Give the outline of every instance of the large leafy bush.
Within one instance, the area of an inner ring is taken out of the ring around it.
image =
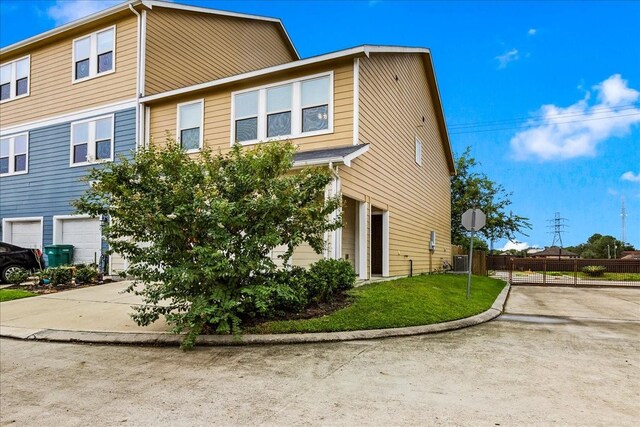
[[[247,310],[266,310],[262,301],[278,300],[280,305],[297,305],[296,298],[284,287],[275,290],[262,288],[277,269],[270,255],[277,246],[286,245],[287,249],[281,257],[286,263],[296,246],[305,241],[318,253],[324,249],[324,233],[340,227],[340,217],[330,215],[341,205],[339,196],[325,199],[324,191],[333,178],[327,169],[307,168],[290,174],[295,148],[290,142],[263,144],[254,149],[243,149],[237,145],[227,154],[213,154],[206,150],[195,158],[187,154],[169,137],[164,148],[151,147],[140,151],[131,159],[121,158],[119,162],[91,170],[86,178],[93,186],[74,204],[79,213],[97,216],[110,216],[112,222],[104,227],[104,233],[112,251],[123,255],[129,262],[128,274],[138,279],[128,290],[142,296],[145,304],[135,308],[134,319],[139,325],[148,325],[164,315],[176,332],[188,330],[183,346],[190,347],[204,327],[220,332],[237,333]]]

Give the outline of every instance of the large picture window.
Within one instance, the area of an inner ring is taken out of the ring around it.
[[[28,133],[24,133],[11,136],[0,138],[0,176],[27,173],[28,169],[28,146],[29,138]]]
[[[73,82],[78,82],[115,71],[115,26],[74,40],[73,45]]]
[[[182,148],[188,152],[200,151],[203,147],[203,100],[200,100],[192,102],[184,103],[178,105],[177,120],[178,126],[177,133],[177,137]]]
[[[113,115],[102,117],[71,123],[71,142],[70,165],[76,166],[113,160],[114,142],[114,122]]]
[[[7,101],[27,96],[29,95],[30,56],[29,56],[7,63],[0,65],[0,102]]]
[[[317,134],[332,132],[332,97],[333,75],[329,73],[275,84],[239,92],[235,92],[232,96],[232,143],[250,144],[274,138],[311,136]]]

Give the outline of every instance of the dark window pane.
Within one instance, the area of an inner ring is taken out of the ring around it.
[[[23,155],[17,155],[15,156],[15,160],[14,171],[17,172],[26,171],[26,154],[21,154]]]
[[[320,106],[308,108],[302,110],[302,132],[308,132],[320,130],[328,129],[328,105],[323,105],[325,106]]]
[[[199,149],[199,142],[200,128],[193,128],[181,130],[180,140],[182,148],[186,150],[195,150]]]
[[[7,157],[3,157],[5,158],[0,158],[0,173],[4,174],[9,172],[9,158]]]
[[[86,60],[77,61],[75,65],[76,67],[76,79],[80,79],[89,76],[89,59],[84,59]]]
[[[101,73],[107,71],[111,71],[113,67],[112,61],[113,59],[113,52],[110,51],[102,54],[98,55],[98,73]]]
[[[272,114],[267,116],[267,136],[270,137],[285,135],[291,135],[291,112],[284,112],[282,113]]]
[[[10,83],[5,83],[7,84],[2,84],[0,87],[0,100],[10,99]]]
[[[111,140],[103,140],[101,141],[97,141],[96,144],[96,157],[98,160],[105,159],[110,159],[111,157]]]
[[[87,144],[78,144],[80,145],[75,145],[73,151],[73,162],[76,163],[86,162],[87,160]]]
[[[28,87],[28,78],[25,77],[16,81],[16,96],[19,96],[27,93]]]
[[[258,120],[256,116],[256,118],[252,118],[239,120],[236,121],[236,142],[239,142],[255,140],[257,139],[257,124]]]

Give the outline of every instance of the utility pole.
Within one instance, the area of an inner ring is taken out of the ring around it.
[[[552,246],[556,246],[556,243],[559,243],[559,249],[558,260],[560,260],[563,247],[562,234],[567,226],[566,227],[566,223],[567,219],[561,217],[559,212],[555,212],[553,220],[547,220],[552,224],[547,227],[553,229],[550,233],[554,234]]]

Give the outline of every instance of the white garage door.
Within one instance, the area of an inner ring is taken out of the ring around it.
[[[36,248],[41,249],[42,234],[41,221],[13,221],[5,225],[9,230],[9,237],[6,239],[8,243],[14,244],[14,245],[27,248]]]
[[[61,228],[61,239],[55,243],[64,244],[69,244],[74,246],[74,263],[92,263],[99,260],[101,251],[101,235],[100,220],[87,218],[79,219],[74,218],[72,219],[59,219]]]

